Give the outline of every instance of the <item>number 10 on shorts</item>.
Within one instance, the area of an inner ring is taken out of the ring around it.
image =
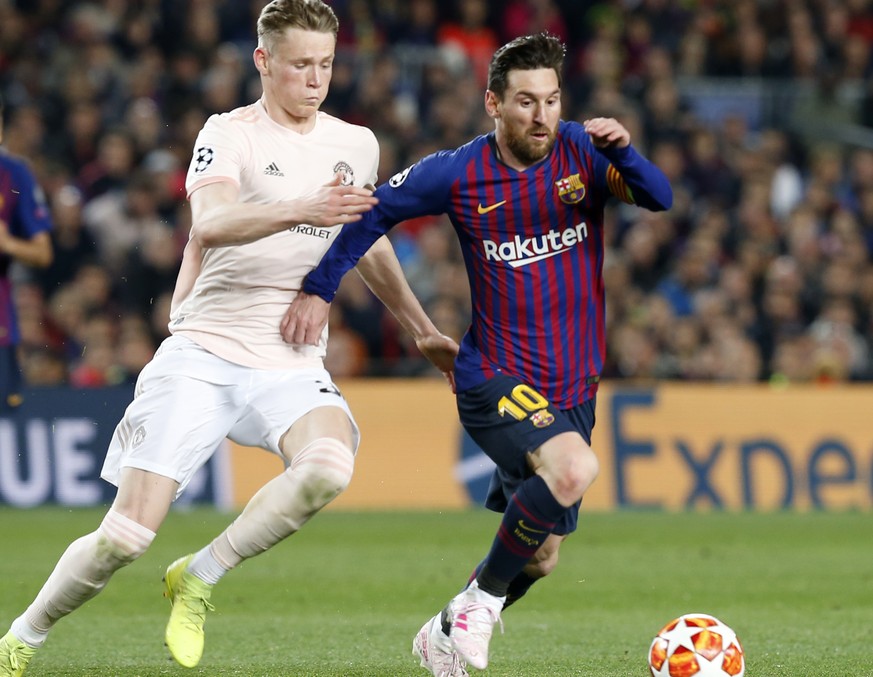
[[[533,413],[548,407],[549,403],[547,399],[531,387],[525,384],[519,384],[512,389],[509,397],[505,396],[501,397],[498,403],[498,413],[502,417],[508,414],[517,420],[523,420]]]

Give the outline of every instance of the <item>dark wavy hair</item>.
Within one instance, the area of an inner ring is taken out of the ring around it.
[[[494,54],[490,62],[487,87],[499,97],[502,98],[506,90],[509,72],[513,70],[534,70],[544,68],[550,68],[556,71],[559,85],[562,81],[562,71],[566,48],[558,37],[545,32],[516,38],[499,48]]]

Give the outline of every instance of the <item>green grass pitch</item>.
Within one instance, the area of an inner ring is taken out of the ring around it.
[[[745,647],[748,677],[873,677],[873,518],[870,514],[620,513],[583,514],[580,530],[565,544],[559,569],[504,615],[505,634],[494,634],[488,676],[646,677],[646,651],[654,633],[674,616],[693,611],[715,614],[737,631]],[[161,575],[168,562],[203,545],[223,528],[231,516],[204,509],[172,513],[148,554],[118,574],[99,597],[57,625],[45,647],[33,660],[27,676],[91,676],[148,677],[159,675],[351,677],[425,675],[410,653],[411,638],[423,622],[453,595],[490,544],[497,517],[488,511],[367,513],[328,512],[315,518],[301,533],[228,575],[213,594],[216,611],[208,617],[206,653],[200,667],[188,671],[171,662],[162,641],[169,603],[161,597]],[[3,629],[30,601],[69,541],[95,527],[103,511],[46,508],[24,511],[0,508],[0,625]]]

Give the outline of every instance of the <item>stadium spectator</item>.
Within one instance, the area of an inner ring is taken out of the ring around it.
[[[115,363],[116,325],[105,313],[94,311],[86,317],[81,327],[80,342],[85,347],[78,359],[73,362],[70,372],[70,385],[76,388],[94,388],[117,384],[124,380]]]
[[[166,228],[156,228],[145,232],[139,244],[131,249],[124,267],[125,284],[120,286],[118,295],[125,308],[138,313],[143,317],[147,317],[155,300],[165,294],[172,293],[180,269],[179,248],[174,232]]]
[[[504,607],[516,601],[555,567],[561,542],[575,530],[581,497],[597,476],[598,464],[590,445],[597,387],[605,357],[605,304],[601,268],[604,251],[603,208],[609,198],[657,211],[669,209],[673,197],[667,178],[631,146],[629,132],[614,119],[597,118],[580,123],[561,121],[561,85],[565,47],[556,37],[541,33],[514,39],[496,51],[489,67],[485,107],[495,129],[456,149],[430,155],[377,188],[378,203],[357,223],[346,227],[314,268],[283,319],[283,335],[290,344],[318,344],[341,278],[379,238],[400,221],[435,213],[447,214],[461,243],[473,300],[473,319],[456,362],[457,403],[462,425],[496,465],[486,506],[504,514],[490,551],[476,569],[464,590],[423,626],[413,641],[413,651],[434,677],[467,675],[466,665],[486,669],[490,637]]]
[[[114,275],[120,277],[129,256],[141,247],[149,238],[158,237],[167,226],[159,211],[159,195],[155,179],[144,172],[139,172],[131,177],[126,177],[124,186],[104,193],[90,200],[84,210],[83,215],[86,228],[97,241],[101,259]]]
[[[128,131],[120,129],[109,129],[101,136],[97,144],[97,151],[94,160],[85,165],[78,174],[78,183],[88,199],[92,200],[110,192],[116,192],[125,188],[136,163],[136,153],[133,139]]]
[[[437,41],[441,48],[466,61],[471,68],[478,85],[483,86],[487,80],[488,66],[491,56],[499,44],[497,36],[489,20],[490,8],[486,0],[455,0],[453,4],[455,11],[453,19],[443,24],[438,31]]]
[[[492,31],[520,30],[525,19],[552,5],[567,28],[569,46],[564,108],[567,120],[606,115],[621,120],[639,146],[669,174],[674,187],[674,208],[664,216],[679,248],[695,231],[712,227],[714,211],[725,211],[729,226],[721,235],[718,277],[733,263],[748,269],[756,315],[763,306],[762,268],[777,255],[800,256],[807,289],[819,287],[820,268],[831,260],[832,222],[839,207],[857,215],[868,250],[858,276],[869,274],[873,252],[873,186],[862,159],[873,149],[870,131],[873,107],[870,46],[873,9],[869,2],[716,3],[691,5],[661,0],[629,3],[525,0],[509,3],[492,0],[484,4]],[[53,208],[62,186],[78,185],[77,178],[97,156],[98,140],[124,127],[133,140],[132,171],[119,177],[118,185],[173,156],[178,167],[156,173],[160,219],[183,241],[187,238],[184,195],[180,188],[191,147],[207,116],[207,95],[218,73],[230,75],[220,96],[238,98],[237,106],[258,96],[259,82],[242,65],[237,55],[251,51],[255,39],[247,19],[262,4],[187,0],[119,10],[118,3],[4,3],[0,9],[0,89],[8,100],[6,149],[29,158]],[[459,20],[456,4],[422,0],[405,4],[365,1],[334,3],[347,18],[327,111],[375,129],[385,151],[378,174],[383,180],[438,148],[450,147],[484,130],[473,67],[461,49],[450,62],[436,46],[438,33]],[[383,339],[370,355],[367,374],[429,372],[426,361],[404,350],[402,332],[389,318],[377,327]],[[609,208],[605,219],[617,226],[608,243],[611,256],[620,259],[632,221],[626,210]],[[416,260],[417,234],[402,227],[395,234],[404,263]],[[751,226],[775,221],[776,231],[767,244],[745,232]],[[826,154],[841,176],[834,184],[817,166]],[[621,307],[637,308],[641,290],[632,284]],[[816,97],[823,83],[832,88],[838,104]],[[762,183],[770,185],[770,206],[761,203]],[[113,272],[117,294],[123,297],[125,280]],[[611,318],[610,330],[639,316]],[[813,115],[835,115],[826,129]],[[873,337],[867,324],[860,336],[869,347]],[[809,209],[814,212],[811,223],[795,227]],[[738,211],[741,195],[756,195]],[[205,23],[191,29],[189,16]],[[167,333],[156,319],[156,336]],[[93,201],[84,193],[82,210]],[[542,24],[530,23],[525,34]]]
[[[9,154],[28,158],[40,158],[41,143],[46,136],[46,130],[43,113],[35,104],[26,104],[15,108],[4,123],[4,144]]]
[[[325,334],[318,348],[284,343],[277,330],[289,298],[331,242],[331,227],[355,221],[376,203],[366,182],[375,182],[378,148],[371,130],[350,125],[318,110],[328,89],[339,27],[332,9],[318,0],[273,0],[258,18],[259,43],[253,54],[264,94],[256,103],[209,119],[198,138],[186,185],[194,215],[172,303],[172,333],[139,376],[133,400],[111,441],[101,476],[119,489],[99,528],[70,544],[34,600],[0,640],[0,675],[20,676],[56,622],[98,594],[116,571],[145,553],[174,501],[225,437],[276,453],[287,469],[262,487],[228,529],[196,553],[182,557],[168,567],[164,581],[172,609],[164,638],[172,656],[185,668],[198,665],[204,649],[203,628],[212,588],[229,570],[292,535],[349,485],[359,433],[346,403],[323,366]],[[421,350],[451,378],[457,343],[439,334],[410,291],[389,245],[384,240],[359,270],[366,281],[416,339]],[[79,271],[80,297],[90,292],[80,340],[87,346],[70,376],[74,384],[88,386],[119,382],[127,374],[115,373],[114,324],[106,314],[109,286]],[[212,44],[215,26],[200,27],[195,37]],[[127,344],[124,363],[136,367],[138,347]],[[126,342],[143,337],[142,328],[127,326]]]
[[[153,358],[156,346],[160,342],[154,341],[148,321],[148,314],[138,312],[132,313],[128,311],[121,318],[114,358],[119,382],[134,384],[140,372]]]
[[[84,263],[97,261],[98,255],[97,244],[83,223],[82,211],[85,200],[81,192],[73,185],[67,185],[55,191],[51,197],[51,210],[54,227],[51,232],[52,244],[55,255],[51,264],[35,276],[40,283],[46,296],[50,297],[55,291],[73,280],[80,266]]]
[[[68,360],[63,350],[63,336],[51,320],[44,293],[38,284],[33,282],[20,281],[15,284],[14,294],[15,302],[18,312],[18,321],[20,332],[19,356],[21,369],[28,385],[45,385],[62,386],[68,382]]]
[[[434,48],[437,44],[439,25],[439,13],[436,0],[410,0],[401,6],[400,10],[401,14],[397,19],[389,24],[388,43],[395,46],[425,48]]]
[[[557,37],[566,43],[569,33],[564,16],[552,0],[510,0],[500,12],[500,37],[506,42],[519,35],[543,32],[547,32]]]
[[[43,268],[51,264],[53,256],[50,232],[52,226],[45,198],[30,169],[23,159],[10,155],[0,148],[0,412],[19,406],[22,400],[22,375],[17,353],[20,339],[16,308],[13,296],[10,270],[14,263]],[[0,97],[0,143],[3,139],[4,100]]]

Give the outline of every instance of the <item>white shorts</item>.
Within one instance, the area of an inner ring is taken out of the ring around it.
[[[307,413],[319,407],[334,406],[345,411],[353,427],[355,452],[359,441],[359,430],[347,403],[324,369],[261,370],[237,365],[214,355],[184,336],[171,336],[162,343],[151,362],[143,368],[137,381],[134,398],[114,432],[101,473],[103,479],[117,485],[121,468],[133,467],[172,478],[180,484],[178,496],[196,472],[209,460],[225,437],[245,446],[260,447],[280,455],[279,440],[292,424]]]

